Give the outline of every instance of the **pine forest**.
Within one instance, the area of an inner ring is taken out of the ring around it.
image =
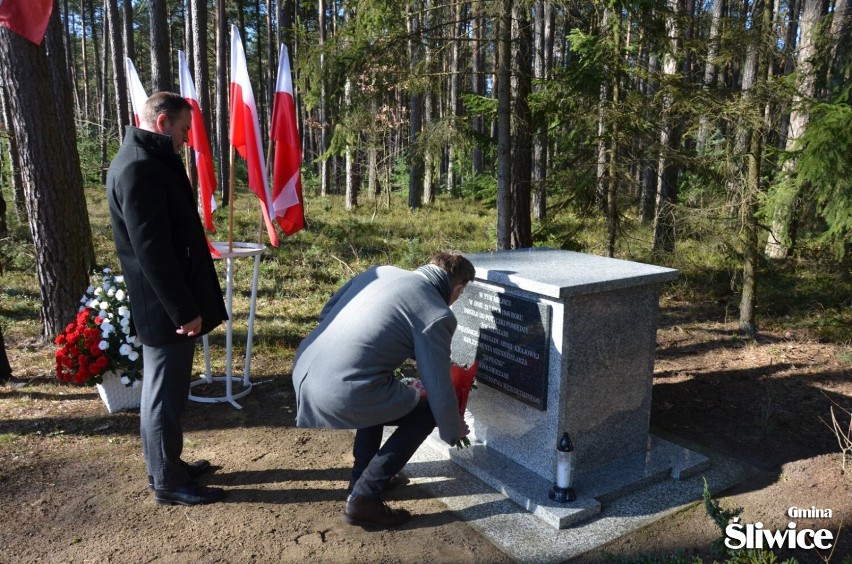
[[[99,184],[127,126],[134,123],[124,59],[133,60],[146,92],[178,89],[178,50],[186,53],[215,157],[219,204],[227,203],[229,170],[228,107],[230,26],[240,29],[264,139],[267,140],[280,44],[288,46],[303,157],[302,174],[306,201],[327,198],[351,211],[359,206],[426,208],[443,199],[476,200],[493,211],[492,249],[511,249],[540,245],[624,257],[628,255],[664,265],[684,244],[709,247],[737,262],[731,285],[736,288],[741,330],[752,334],[759,273],[803,251],[825,255],[829,268],[847,272],[852,216],[852,13],[849,0],[641,0],[580,2],[551,0],[364,0],[347,2],[335,0],[56,0],[44,42],[38,46],[0,28],[0,68],[2,103],[0,237],[6,237],[14,220],[28,225],[42,294],[44,335],[55,334],[67,322],[95,262],[84,187]],[[237,186],[245,184],[245,165],[236,161]],[[581,235],[595,232],[594,250]]]

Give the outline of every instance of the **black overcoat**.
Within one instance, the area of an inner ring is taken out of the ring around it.
[[[142,343],[151,346],[161,346],[188,338],[175,333],[176,329],[200,315],[202,319],[201,334],[205,334],[228,318],[220,286],[194,200],[193,193],[181,160],[174,152],[171,137],[128,126],[124,141],[108,170],[106,187],[114,241],[129,294],[132,321]]]

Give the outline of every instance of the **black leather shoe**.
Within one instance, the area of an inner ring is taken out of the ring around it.
[[[189,463],[182,460],[178,461],[186,470],[191,479],[194,479],[202,475],[212,468],[209,461],[202,459]],[[154,490],[154,481],[152,476],[148,474],[148,489],[152,491]]]
[[[206,473],[212,467],[209,461],[202,459],[201,459],[188,463],[180,459],[180,464],[186,469],[191,479],[194,479]]]
[[[384,529],[397,527],[411,520],[411,514],[403,509],[391,509],[381,499],[350,495],[347,500],[342,518],[347,524],[356,525],[369,529]]]
[[[397,474],[390,479],[386,484],[383,490],[385,493],[398,487],[404,486],[410,483],[410,479],[400,474]],[[348,485],[346,490],[347,494],[351,494],[354,487],[355,481],[350,481]]]
[[[222,500],[225,496],[225,491],[220,488],[215,488],[203,486],[193,481],[190,481],[179,488],[168,490],[159,489],[155,490],[155,500],[158,505],[181,505],[190,506],[214,503]]]

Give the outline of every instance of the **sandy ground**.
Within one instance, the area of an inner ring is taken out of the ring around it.
[[[33,361],[38,344],[11,342],[9,346],[15,373],[30,384],[21,390],[0,389],[0,562],[458,562],[497,563],[511,560],[419,487],[409,485],[390,494],[390,504],[407,508],[417,516],[402,529],[370,533],[340,521],[351,458],[351,432],[297,429],[293,424],[295,409],[289,373],[261,377],[239,411],[225,404],[190,403],[186,418],[186,459],[209,458],[216,468],[201,481],[228,489],[225,503],[193,508],[157,506],[148,491],[138,436],[138,413],[108,414],[93,389],[56,385],[49,368]],[[765,335],[755,343],[738,338],[730,325],[682,320],[673,315],[664,318],[659,333],[652,417],[652,426],[755,466],[759,474],[721,497],[724,507],[743,506],[743,520],[783,528],[789,506],[832,508],[830,520],[799,520],[798,527],[833,528],[852,523],[852,470],[843,473],[837,438],[825,424],[832,401],[852,411],[851,349],[812,342],[792,335]],[[676,554],[723,560],[710,546],[720,533],[699,504],[574,560],[586,562]],[[840,562],[852,553],[852,534],[844,528],[830,562]],[[829,555],[800,550],[792,553],[799,562],[824,562]]]

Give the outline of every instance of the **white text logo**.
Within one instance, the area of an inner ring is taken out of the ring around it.
[[[766,548],[811,549],[815,548],[823,550],[830,549],[834,538],[833,531],[826,529],[805,529],[797,530],[796,522],[789,522],[785,530],[776,530],[764,529],[761,522],[742,524],[739,517],[734,517],[725,529],[726,537],[723,544],[730,549],[757,549]],[[828,512],[828,514],[820,513],[819,517],[831,517],[831,510],[819,510]],[[787,513],[791,517],[794,510],[803,511],[796,508],[790,508]],[[806,516],[795,514],[796,517]]]

